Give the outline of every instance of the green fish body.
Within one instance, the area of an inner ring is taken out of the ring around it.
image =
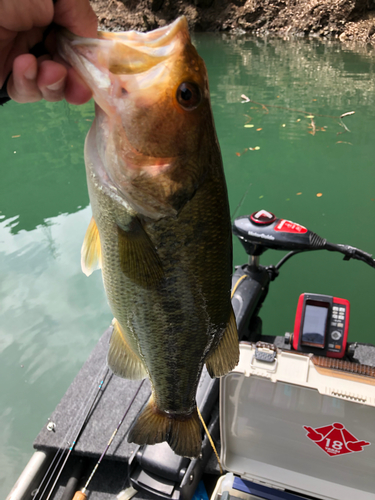
[[[239,355],[236,325],[230,301],[232,262],[232,243],[228,200],[221,158],[210,107],[206,69],[190,41],[185,18],[180,18],[170,26],[148,33],[105,34],[105,39],[87,42],[83,39],[62,43],[62,54],[92,87],[96,104],[96,118],[86,140],[85,157],[88,187],[93,216],[82,249],[82,266],[87,275],[100,266],[109,304],[115,320],[108,356],[108,364],[116,375],[133,379],[150,378],[152,397],[131,427],[128,440],[140,444],[154,444],[166,440],[177,454],[192,457],[200,455],[201,433],[195,398],[198,382],[205,363],[211,376],[222,376],[237,365]],[[87,77],[94,65],[105,74]]]

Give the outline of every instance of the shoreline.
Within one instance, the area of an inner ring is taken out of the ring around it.
[[[343,42],[359,42],[363,44],[375,45],[375,0],[287,0],[275,2],[274,0],[235,0],[231,2],[224,0],[89,0],[97,15],[101,29],[121,31],[135,30],[140,31],[148,31],[168,24],[179,16],[186,15],[191,32],[221,32],[240,35],[245,34],[280,36],[311,37],[321,39],[337,39]]]

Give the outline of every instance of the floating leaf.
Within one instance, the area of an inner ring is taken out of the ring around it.
[[[352,112],[347,112],[342,114],[341,116],[340,114],[340,118],[344,118],[343,117],[351,115],[355,113],[355,111],[350,111]]]
[[[11,137],[13,138],[18,138],[22,135],[15,135],[13,136]]]
[[[343,143],[341,144],[345,144],[354,145],[352,143],[344,141],[337,141],[336,144]]]
[[[235,155],[239,157],[242,155],[238,152],[234,153],[237,154]]]
[[[301,121],[301,120],[300,118],[295,121],[299,122]]]
[[[312,99],[312,101],[317,101],[317,99]]]
[[[303,192],[300,192],[296,193],[296,195],[301,195],[302,193]]]
[[[314,115],[307,115],[306,117],[310,119],[313,119],[314,117]]]
[[[321,193],[317,193],[316,196],[318,197],[322,197],[323,194]]]
[[[261,147],[257,146],[252,149],[256,150],[260,150],[260,148]]]
[[[252,128],[255,126],[252,124],[245,124],[244,127],[247,128]]]
[[[256,131],[261,131],[262,129],[263,128],[260,128],[256,129]]]
[[[258,197],[260,198],[258,199],[262,199],[264,196],[264,195],[262,195]]]

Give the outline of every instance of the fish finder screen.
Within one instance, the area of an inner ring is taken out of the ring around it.
[[[324,348],[325,344],[325,337],[328,315],[328,311],[329,303],[318,303],[314,301],[306,301],[304,319],[302,330],[301,344],[315,346],[315,347]]]

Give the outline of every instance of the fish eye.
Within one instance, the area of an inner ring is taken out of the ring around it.
[[[185,82],[180,84],[177,90],[176,97],[178,102],[182,108],[188,110],[192,110],[196,108],[200,104],[201,100],[201,95],[199,87],[194,83]]]

